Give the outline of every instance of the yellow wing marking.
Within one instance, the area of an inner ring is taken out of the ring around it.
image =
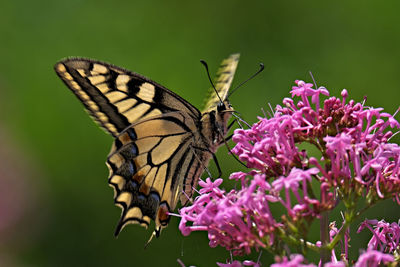
[[[91,72],[92,75],[101,74],[107,74],[109,72],[108,68],[103,65],[97,64],[93,64],[93,68]]]
[[[137,96],[143,100],[148,102],[152,102],[155,95],[155,86],[151,84],[146,82],[147,83],[143,83],[140,87],[140,91],[138,92]]]
[[[182,135],[179,135],[175,136],[171,136],[163,138],[160,144],[159,144],[152,150],[151,155],[152,163],[156,165],[158,165],[166,161],[170,158],[172,157],[172,153],[176,151],[181,143],[182,139]]]
[[[152,81],[140,75],[107,63],[81,58],[72,58],[61,61],[54,66],[57,73],[67,86],[75,93],[85,106],[92,117],[107,131],[115,137],[127,127],[132,124],[147,118],[165,113],[172,112],[181,111],[195,118],[200,117],[200,112],[193,106],[185,100],[171,91]]]
[[[107,162],[110,170],[109,184],[115,189],[115,203],[123,209],[121,218],[117,228],[117,234],[127,223],[138,223],[148,225],[149,221],[145,217],[155,220],[157,230],[168,223],[169,217],[168,213],[174,209],[179,199],[183,175],[189,167],[189,162],[193,152],[190,146],[192,142],[192,132],[187,130],[188,125],[194,127],[194,121],[189,117],[179,112],[171,112],[147,119],[132,125],[118,136],[112,148]],[[189,155],[189,160],[184,156]]]
[[[125,113],[129,110],[133,108],[132,107],[136,105],[138,101],[134,99],[130,98],[128,98],[128,99],[120,101],[114,104],[117,106],[119,112],[121,113]]]
[[[125,112],[123,114],[130,120],[128,121],[134,122],[136,121],[144,115],[152,107],[148,104],[142,103],[138,105],[136,105],[133,109],[132,107]]]
[[[128,88],[127,84],[131,78],[130,76],[125,74],[120,74],[116,79],[116,83],[117,89],[123,92],[128,93]]]
[[[148,184],[157,192],[162,192],[163,190],[165,178],[167,175],[167,173],[168,163],[165,163],[159,167],[158,170],[157,174],[153,179],[149,179],[149,180]]]
[[[122,192],[116,199],[117,203],[118,202],[117,204],[121,206],[122,205],[118,203],[125,203],[126,206],[129,207],[131,203],[132,198],[132,194],[131,194],[127,192]]]

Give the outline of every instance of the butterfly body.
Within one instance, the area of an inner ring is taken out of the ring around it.
[[[91,116],[115,139],[106,163],[110,172],[108,182],[114,189],[114,203],[122,208],[122,214],[116,230],[116,236],[128,223],[134,223],[149,227],[151,220],[155,220],[155,234],[159,234],[162,228],[167,227],[170,217],[169,213],[173,211],[179,201],[184,205],[193,194],[193,190],[213,155],[223,142],[228,130],[228,123],[233,111],[227,99],[227,94],[235,72],[239,56],[232,55],[222,63],[215,82],[219,97],[214,92],[214,97],[209,98],[202,113],[184,99],[162,86],[140,75],[110,64],[97,61],[79,58],[66,59],[56,64],[55,69],[58,75],[83,103]]]

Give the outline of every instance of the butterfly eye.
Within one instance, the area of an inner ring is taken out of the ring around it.
[[[217,111],[220,112],[224,111],[226,108],[224,103],[223,102],[219,102],[217,106]]]

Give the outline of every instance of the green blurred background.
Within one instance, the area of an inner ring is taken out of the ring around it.
[[[210,249],[205,233],[196,233],[184,238],[177,230],[178,219],[174,218],[159,239],[153,241],[145,251],[143,247],[151,232],[137,226],[128,226],[116,240],[112,234],[121,210],[113,205],[112,190],[107,184],[108,171],[104,162],[113,140],[92,122],[79,102],[54,73],[53,66],[59,59],[70,56],[82,56],[107,61],[140,73],[166,86],[197,106],[201,106],[209,83],[199,59],[207,60],[213,74],[220,61],[231,53],[241,52],[241,59],[234,84],[238,84],[257,70],[259,62],[265,62],[266,71],[240,89],[231,98],[231,102],[248,122],[255,122],[262,108],[268,109],[268,102],[275,106],[286,97],[295,79],[311,80],[308,72],[312,71],[319,86],[323,85],[337,96],[343,88],[348,89],[352,99],[361,100],[368,95],[367,105],[383,107],[392,114],[399,105],[400,41],[400,1],[375,1],[119,1],[70,0],[66,1],[0,1],[0,266],[178,266],[176,259],[180,258],[186,265],[215,266],[216,261],[223,262],[231,256],[223,248]],[[241,168],[227,153],[226,148],[220,148],[218,155],[225,177]],[[368,216],[396,220],[400,209],[387,202]],[[273,257],[264,252],[260,260],[267,265]],[[356,242],[352,251],[358,251]],[[364,243],[368,235],[360,239]]]

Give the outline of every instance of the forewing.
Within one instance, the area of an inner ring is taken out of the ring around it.
[[[215,108],[220,101],[224,101],[227,98],[231,85],[238,63],[240,55],[238,54],[231,54],[228,58],[223,60],[217,72],[217,75],[214,81],[214,85],[218,93],[218,96],[213,88],[209,89],[204,108],[202,113],[208,112]]]
[[[168,212],[173,211],[177,203],[183,184],[183,178],[189,171],[193,157],[193,131],[196,123],[186,114],[179,112],[173,112],[143,120],[131,126],[125,130],[116,138],[107,161],[110,172],[109,183],[114,189],[115,204],[122,208],[122,214],[116,230],[116,236],[126,224],[133,223],[148,227],[151,220],[155,221],[157,233],[168,224],[169,218]]]
[[[64,82],[83,103],[91,116],[108,132],[115,137],[123,130],[131,124],[147,118],[169,112],[180,111],[194,118],[200,118],[200,112],[193,106],[185,100],[171,91],[160,85],[140,75],[110,64],[94,60],[79,58],[71,58],[59,62],[55,65],[55,69],[58,75]]]

